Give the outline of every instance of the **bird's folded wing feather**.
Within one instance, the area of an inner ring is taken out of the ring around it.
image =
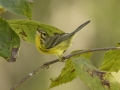
[[[51,48],[57,45],[68,38],[69,36],[69,34],[60,34],[62,35],[57,34],[56,35],[49,37],[46,41],[45,45],[47,49]]]

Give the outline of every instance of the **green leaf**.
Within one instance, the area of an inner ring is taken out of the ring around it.
[[[103,77],[101,76],[100,75],[101,81],[102,79],[102,84],[106,87],[110,88],[108,89],[104,89],[107,90],[120,90],[120,83],[117,82],[114,78],[111,73],[106,72]],[[101,78],[101,77],[102,77],[103,78]]]
[[[72,57],[71,59],[74,64],[76,72],[79,77],[86,85],[90,87],[91,90],[119,90],[120,88],[120,84],[116,81],[115,80],[111,74],[112,73],[104,72],[103,72],[99,70],[91,64],[92,63],[88,60],[90,57],[89,55],[92,55],[89,53],[88,56],[86,52],[85,54],[82,54],[81,57],[75,57],[77,58]],[[87,57],[89,56],[89,58],[86,58],[86,55]]]
[[[0,5],[9,11],[15,14],[24,15],[28,17],[29,18],[33,17],[32,16],[32,6],[33,8],[32,0],[0,0]]]
[[[118,82],[114,80],[113,76],[109,73],[100,71],[93,66],[90,62],[90,61],[84,58],[75,58],[71,60],[73,61],[75,68],[76,72],[81,80],[88,86],[89,86],[91,90],[119,90],[120,86]]]
[[[120,84],[116,81],[115,80],[111,74],[112,73],[104,72],[99,70],[91,64],[91,63],[88,59],[90,58],[91,54],[92,53],[84,53],[86,54],[82,54],[74,56],[67,60],[65,66],[62,71],[61,73],[58,77],[53,80],[50,86],[50,88],[57,86],[61,84],[66,83],[72,80],[78,76],[86,85],[90,87],[91,90],[120,90]],[[73,79],[69,78],[74,74],[70,72],[73,70],[75,75]]]
[[[69,58],[66,62],[65,66],[62,70],[60,75],[58,77],[54,78],[51,79],[52,83],[51,82],[50,88],[57,86],[61,84],[66,83],[71,81],[77,77],[74,64],[71,59],[70,61]],[[81,58],[82,57],[90,58],[91,54],[92,53],[88,53],[86,54],[81,54]],[[71,54],[73,54],[80,51],[81,50],[77,51],[79,50],[75,51]],[[74,57],[76,57],[75,55]],[[77,54],[77,56],[78,56],[78,55]]]
[[[52,35],[54,35],[56,33],[57,34],[58,33],[59,34],[64,33],[64,32],[58,29],[57,28],[43,23],[32,20],[21,19],[19,20],[8,20],[9,23],[12,28],[19,36],[20,37],[24,40],[31,43],[35,44],[35,37],[36,31],[37,29],[41,29],[44,30]]]
[[[53,79],[51,80],[52,82],[49,88],[51,88],[57,86],[61,84],[66,83],[71,81],[77,77],[74,67],[73,62],[72,64],[71,60],[67,60],[65,66],[62,70],[60,75],[58,77],[54,78],[54,81]]]
[[[110,50],[106,52],[104,57],[103,62],[100,68],[100,70],[102,70],[112,72],[118,72],[120,69],[120,50]]]
[[[17,56],[20,45],[20,38],[18,36],[13,30],[10,26],[8,22],[7,22],[2,18],[0,16],[0,56],[4,58],[9,62],[11,62],[15,61]]]

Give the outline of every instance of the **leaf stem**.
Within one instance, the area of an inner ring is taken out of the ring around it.
[[[51,65],[55,63],[59,62],[59,59],[54,59],[56,60],[53,60],[49,62],[44,63],[44,64],[36,69],[24,78],[11,88],[10,90],[15,90],[16,89],[22,84],[30,78],[36,74],[40,71],[44,69],[45,68],[49,67],[49,65]],[[77,52],[73,54],[68,55],[64,57],[64,60],[76,55],[77,55],[90,52],[101,51],[114,50],[120,50],[120,47],[106,47],[104,48],[96,48],[84,50]]]

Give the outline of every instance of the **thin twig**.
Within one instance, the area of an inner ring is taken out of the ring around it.
[[[48,66],[53,64],[59,62],[59,59],[54,59],[56,60],[53,60],[49,62],[44,63],[44,64],[35,70],[24,78],[9,90],[15,90],[16,89],[22,84],[26,81],[37,73],[45,68],[49,67]],[[69,55],[64,57],[64,60],[76,55],[78,55],[84,53],[91,52],[100,51],[113,50],[120,50],[120,47],[108,47],[104,48],[97,48],[85,50],[79,52],[73,53],[75,54],[71,54]]]

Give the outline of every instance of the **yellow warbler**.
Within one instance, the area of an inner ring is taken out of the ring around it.
[[[90,23],[90,20],[86,22],[81,25],[75,30],[72,32],[68,34],[69,33],[63,33],[65,32],[61,33],[54,33],[54,30],[52,33],[52,30],[48,32],[48,31],[41,29],[43,28],[38,28],[35,37],[36,46],[38,50],[39,51],[43,53],[49,54],[53,54],[58,56],[60,61],[64,60],[63,59],[63,55],[62,57],[63,54],[68,48],[71,44],[72,40],[76,33],[89,23]],[[53,34],[50,34],[51,33]]]

